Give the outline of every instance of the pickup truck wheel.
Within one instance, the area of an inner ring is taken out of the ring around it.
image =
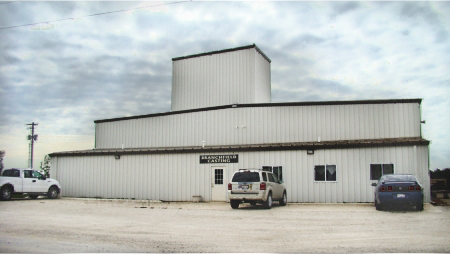
[[[58,188],[54,186],[50,187],[50,188],[48,192],[48,198],[52,199],[56,199],[58,197],[59,193]]]
[[[38,197],[38,195],[29,195],[31,199],[37,199]]]
[[[272,199],[272,195],[273,194],[269,193],[267,199],[264,203],[264,208],[269,209],[272,207],[273,200]]]
[[[284,192],[282,198],[279,202],[280,205],[282,206],[286,206],[287,202],[287,197],[286,192]]]
[[[11,199],[12,193],[12,189],[8,186],[3,186],[1,189],[1,194],[0,192],[1,198],[0,196],[1,200],[2,200],[6,201]]]
[[[233,209],[237,209],[239,207],[240,201],[238,200],[230,200],[230,204]]]

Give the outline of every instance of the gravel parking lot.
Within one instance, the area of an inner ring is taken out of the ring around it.
[[[265,210],[260,206],[254,207],[246,206],[233,211],[227,203],[168,203],[144,201],[79,199],[62,198],[57,200],[41,199],[34,200],[20,199],[0,203],[0,252],[7,252],[203,252],[372,252],[450,252],[450,207],[436,207],[426,204],[424,212],[408,211],[376,211],[372,204],[289,204],[285,207],[274,206],[271,210]]]

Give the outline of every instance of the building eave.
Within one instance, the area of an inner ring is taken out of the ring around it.
[[[187,147],[164,147],[154,148],[104,149],[98,149],[62,152],[58,152],[50,154],[51,157],[85,156],[121,155],[155,154],[195,153],[214,153],[218,152],[223,153],[260,151],[278,151],[301,150],[345,149],[356,148],[388,147],[411,146],[428,146],[431,142],[416,136],[411,138],[376,139],[354,140],[324,141],[320,142],[298,142],[282,143],[260,144],[234,145],[211,146],[201,147],[203,146]]]
[[[221,50],[213,51],[202,53],[185,56],[180,57],[172,58],[172,61],[177,61],[192,58],[210,55],[219,54],[236,51],[249,49],[254,48],[270,63],[271,63],[271,61],[255,44],[251,44],[251,45],[244,46],[233,48],[225,49]]]
[[[113,118],[107,119],[95,120],[94,123],[100,123],[120,121],[154,117],[173,115],[190,113],[217,110],[233,108],[247,108],[268,107],[311,106],[345,105],[375,104],[387,104],[410,103],[417,103],[420,105],[423,99],[385,99],[383,100],[366,100],[344,101],[323,101],[301,102],[294,102],[272,103],[263,103],[241,104],[234,104],[219,106],[202,108],[185,110],[149,114],[126,117]]]

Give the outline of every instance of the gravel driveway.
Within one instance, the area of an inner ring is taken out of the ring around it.
[[[372,204],[289,204],[285,207],[274,206],[271,210],[262,209],[262,206],[253,207],[245,206],[233,211],[227,203],[167,203],[143,201],[79,199],[62,198],[57,200],[41,199],[34,200],[20,199],[0,203],[0,252],[7,252],[228,252],[392,252],[450,252],[450,207],[436,207],[426,204],[424,212],[408,211],[376,211]]]

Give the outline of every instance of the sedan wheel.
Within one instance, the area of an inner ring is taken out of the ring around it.
[[[376,210],[377,210],[381,211],[382,209],[381,204],[378,203],[376,199],[375,198],[375,202],[374,200]]]

